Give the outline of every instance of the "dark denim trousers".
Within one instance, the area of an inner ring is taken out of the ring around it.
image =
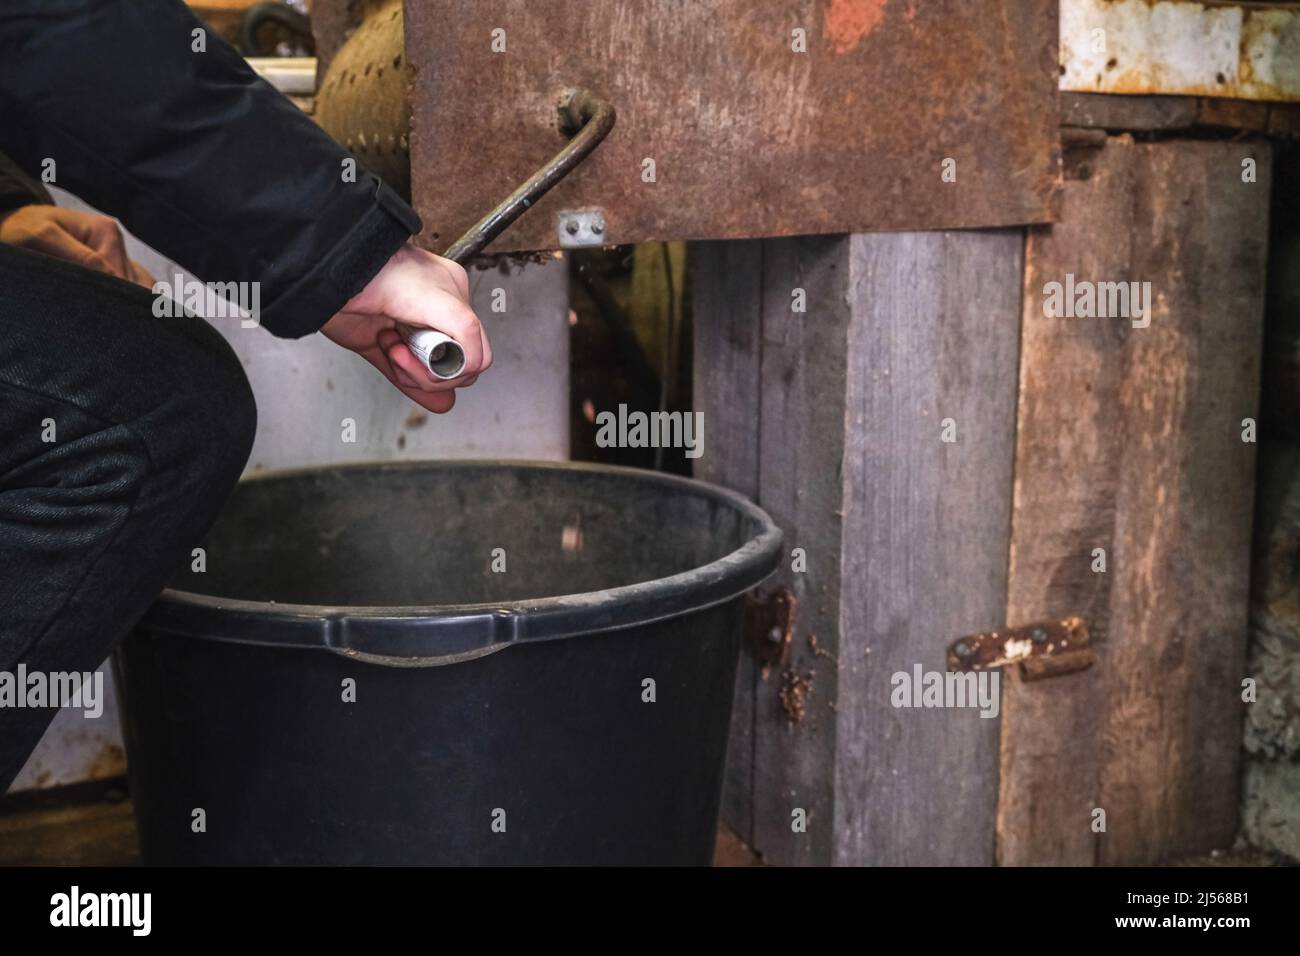
[[[157,318],[151,291],[45,256],[0,245],[0,672],[86,672],[95,670],[144,612],[178,566],[190,556],[234,486],[250,451],[256,422],[255,403],[238,358],[215,330],[196,317]],[[9,786],[55,714],[54,708],[0,707],[0,793]]]

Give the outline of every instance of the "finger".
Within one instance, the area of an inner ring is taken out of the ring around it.
[[[367,358],[380,369],[393,384],[408,388],[419,388],[421,379],[416,378],[406,370],[407,366],[396,364],[388,353],[396,349],[404,349],[409,352],[400,335],[392,328],[379,329],[376,338],[379,348],[379,359]]]
[[[484,338],[481,324],[477,316],[469,306],[463,303],[458,303],[446,312],[439,320],[439,330],[451,336],[461,347],[465,355],[465,364],[462,376],[476,375],[484,369]]]
[[[379,366],[396,386],[408,388],[419,388],[421,382],[428,378],[427,371],[406,345],[403,339],[393,327],[379,329],[376,336],[383,364]]]
[[[390,361],[389,363],[390,379],[394,384],[404,389],[411,389],[420,390],[420,385],[418,381],[412,378],[404,369]]]
[[[131,261],[129,257],[124,237],[113,221],[107,221],[100,231],[103,235],[102,243],[95,248],[108,260],[120,277],[130,280],[132,274]]]
[[[101,273],[115,274],[110,263],[97,251],[81,242],[76,236],[52,224],[33,233],[27,245],[29,248]]]
[[[478,372],[486,371],[492,364],[493,358],[493,353],[489,336],[485,327],[480,324],[480,334],[483,359]]]
[[[123,235],[115,220],[100,216],[75,217],[73,228],[80,226],[80,239],[99,253],[107,261],[113,274],[129,280],[131,276],[130,262]]]
[[[454,407],[456,399],[454,391],[429,392],[418,389],[409,389],[399,386],[399,390],[415,403],[428,410],[437,414],[444,414]]]
[[[154,286],[155,280],[151,273],[138,263],[130,259],[129,264],[131,271],[131,281],[150,289]]]
[[[454,391],[426,391],[417,386],[410,384],[409,376],[394,367],[383,350],[373,347],[360,350],[357,353],[380,372],[392,385],[413,401],[430,411],[441,414],[451,410],[455,403]],[[398,339],[397,344],[405,348]]]

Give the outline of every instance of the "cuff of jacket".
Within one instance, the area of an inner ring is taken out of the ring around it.
[[[277,337],[297,338],[316,332],[373,278],[401,246],[423,227],[419,215],[389,187],[376,177],[372,177],[375,184],[374,203],[367,212],[317,264],[261,311],[260,324]]]

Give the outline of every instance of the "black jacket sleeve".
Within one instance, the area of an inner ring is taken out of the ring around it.
[[[0,153],[0,215],[19,207],[34,204],[52,204],[52,198],[40,183],[28,175],[6,156]]]
[[[263,325],[280,337],[297,337],[315,331],[370,279],[421,224],[414,211],[379,180],[359,168],[352,183],[343,175],[348,154],[282,95],[256,75],[230,46],[200,24],[179,0],[5,0],[0,5],[0,148],[30,172],[54,160],[54,182],[123,221],[136,235],[206,281],[260,281]]]

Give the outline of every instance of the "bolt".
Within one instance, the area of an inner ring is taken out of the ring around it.
[[[970,656],[972,652],[971,647],[964,641],[959,641],[952,648],[954,654],[962,659]]]
[[[777,626],[773,626],[768,632],[766,636],[768,641],[775,644],[778,644],[782,642],[784,637],[782,629]]]
[[[1042,643],[1048,640],[1048,636],[1047,631],[1041,627],[1035,627],[1031,633],[1031,640],[1035,643]]]
[[[578,232],[580,227],[576,220],[569,220],[566,224],[566,230],[569,235],[576,235]]]

